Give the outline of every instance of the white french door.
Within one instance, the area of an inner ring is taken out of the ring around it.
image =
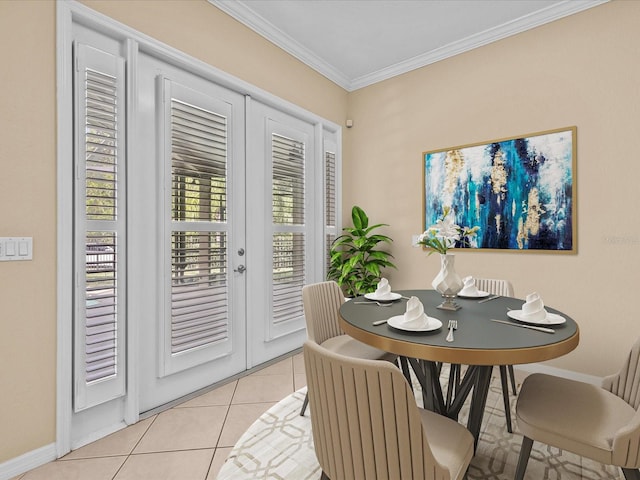
[[[314,171],[322,162],[316,151],[315,127],[310,123],[277,110],[257,101],[251,101],[248,108],[247,131],[248,135],[247,150],[247,190],[252,193],[247,198],[247,229],[256,234],[248,234],[247,250],[253,259],[247,272],[249,280],[247,289],[248,349],[248,365],[254,366],[301,346],[306,336],[301,293],[302,285],[323,275],[313,252],[323,248],[321,237],[322,208],[316,208],[323,197],[314,197],[319,191]]]
[[[139,107],[140,156],[131,177],[138,180],[132,191],[146,192],[133,208],[137,210],[135,216],[140,223],[136,224],[137,237],[129,239],[141,261],[133,276],[146,279],[134,287],[139,289],[135,297],[140,303],[140,359],[140,412],[145,411],[207,386],[246,369],[245,336],[245,278],[238,266],[244,263],[243,253],[245,232],[244,147],[244,96],[143,53],[139,62],[140,69],[138,101]]]

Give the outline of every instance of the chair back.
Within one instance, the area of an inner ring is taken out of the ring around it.
[[[328,339],[343,334],[338,322],[338,311],[345,300],[343,293],[337,283],[333,281],[327,281],[304,286],[302,290],[303,305],[308,338],[316,343],[321,344]]]
[[[514,290],[512,284],[507,280],[497,279],[475,278],[475,286],[480,290],[488,292],[494,295],[498,295],[510,297],[514,297]]]
[[[640,355],[640,339],[638,339],[632,347],[626,361],[618,373],[605,377],[602,382],[602,388],[621,398],[636,410],[634,417],[615,433],[611,441],[613,454],[612,463],[618,465],[626,465],[636,469],[640,462]]]
[[[616,374],[605,377],[602,382],[602,388],[616,395],[624,400],[635,409],[638,410],[640,403],[640,339],[638,339],[632,347],[626,361],[620,371]]]
[[[352,479],[425,479],[432,480],[449,478],[449,471],[435,460],[426,438],[419,411],[410,387],[399,369],[387,361],[357,359],[336,354],[308,340],[304,346],[304,356],[311,412],[312,431],[316,454],[322,470],[331,480]]]

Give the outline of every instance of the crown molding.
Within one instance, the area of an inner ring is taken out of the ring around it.
[[[611,0],[565,0],[565,1],[530,14],[439,48],[364,76],[356,78],[351,80],[349,91],[353,91],[437,62],[488,44],[557,20],[610,1]]]
[[[353,91],[437,62],[522,32],[609,2],[611,0],[566,0],[538,11],[431,51],[361,77],[351,79],[331,65],[301,45],[294,39],[258,15],[243,3],[232,0],[207,0],[212,4],[237,20],[338,85],[348,91]]]
[[[257,14],[243,3],[235,0],[207,0],[213,5],[229,15],[277,46],[304,63],[338,85],[348,90],[351,82],[349,78],[330,64],[299,43],[294,39]]]

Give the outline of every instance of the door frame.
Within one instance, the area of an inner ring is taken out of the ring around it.
[[[168,45],[164,44],[73,0],[56,2],[56,81],[57,103],[57,266],[56,278],[57,288],[57,368],[56,403],[56,456],[60,457],[77,447],[93,441],[139,420],[138,362],[135,354],[139,340],[139,333],[134,322],[129,322],[126,327],[128,340],[127,393],[123,400],[121,420],[108,425],[98,426],[90,434],[80,438],[72,439],[73,345],[73,234],[74,217],[73,212],[73,96],[72,81],[73,61],[71,48],[76,28],[84,28],[109,37],[120,43],[122,55],[126,56],[127,67],[127,138],[135,138],[136,99],[135,94],[137,52],[143,51],[180,66],[186,70],[247,96],[316,125],[316,129],[333,135],[338,146],[342,145],[342,132],[340,126],[188,55]],[[136,145],[130,141],[127,146],[127,157],[135,156]]]

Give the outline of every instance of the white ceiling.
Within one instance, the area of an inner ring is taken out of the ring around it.
[[[347,90],[351,91],[426,65],[604,3],[609,0],[208,0],[213,4]]]

